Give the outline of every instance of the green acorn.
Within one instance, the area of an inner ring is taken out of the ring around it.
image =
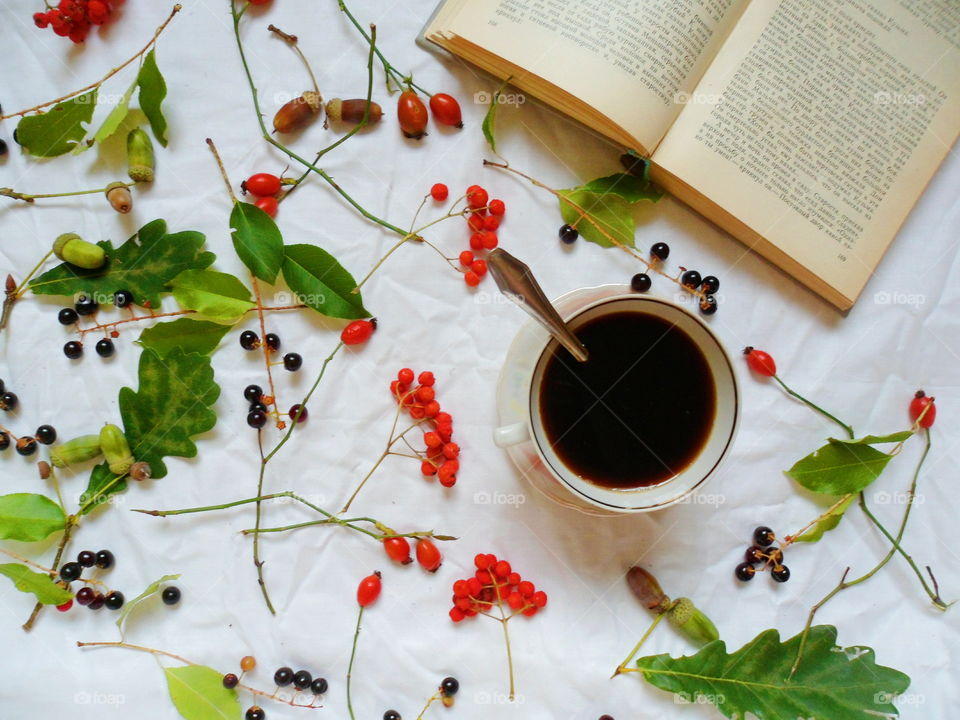
[[[135,461],[126,437],[123,432],[118,426],[111,424],[106,424],[100,431],[99,439],[102,450],[111,472],[118,476],[126,475]]]
[[[697,608],[689,598],[682,597],[675,600],[668,612],[668,619],[672,625],[694,642],[703,645],[713,641],[719,639],[719,634],[715,626],[709,618]]]
[[[50,458],[53,465],[58,468],[63,468],[95,458],[102,454],[99,435],[83,435],[55,446],[50,450]]]
[[[75,233],[63,233],[54,241],[53,252],[55,256],[64,261],[84,269],[98,269],[106,263],[106,254],[102,247],[86,241]]]
[[[128,176],[136,182],[152,182],[154,178],[154,152],[152,142],[146,132],[138,127],[129,132],[127,139],[128,167]]]

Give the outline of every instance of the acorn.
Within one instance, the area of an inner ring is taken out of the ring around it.
[[[122,182],[112,182],[105,188],[105,195],[112,208],[119,213],[124,214],[129,213],[133,206],[133,200],[128,186]]]
[[[111,473],[118,476],[127,475],[135,461],[126,437],[123,432],[118,426],[111,424],[106,424],[100,431],[99,439],[101,447]]]
[[[662,590],[656,578],[642,567],[636,566],[628,570],[627,577],[628,585],[633,593],[647,609],[659,614],[668,610],[670,606],[670,599]]]
[[[139,128],[135,128],[129,132],[127,139],[128,169],[128,176],[136,182],[152,182],[154,178],[155,159],[152,141],[145,131]]]
[[[682,597],[675,600],[668,612],[668,619],[672,625],[694,642],[703,645],[719,639],[719,634],[714,624],[703,612],[699,610],[689,598]]]
[[[40,478],[45,480],[49,478],[52,472],[51,466],[45,461],[39,461],[37,465],[38,470]]]
[[[299,129],[305,126],[321,113],[323,107],[321,93],[314,91],[304,91],[302,95],[289,101],[280,108],[274,116],[273,123],[275,132],[288,133]]]
[[[359,124],[363,119],[367,105],[367,99],[351,99],[343,100],[339,98],[335,98],[326,103],[326,115],[328,120],[334,123]],[[369,115],[367,123],[372,124],[379,122],[383,115],[381,106],[372,100],[369,104]]]
[[[107,260],[103,247],[85,241],[75,233],[63,233],[54,241],[53,252],[55,256],[64,261],[84,269],[97,269],[103,266]]]
[[[137,461],[130,467],[129,476],[136,481],[143,481],[152,478],[152,470],[149,464],[143,461]]]
[[[99,435],[85,435],[77,437],[53,447],[50,452],[50,460],[55,467],[62,468],[96,458],[102,454]]]

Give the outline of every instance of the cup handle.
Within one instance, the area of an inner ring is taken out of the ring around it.
[[[527,424],[524,421],[510,425],[496,428],[493,434],[494,443],[500,448],[504,448],[521,443],[529,439],[529,433]]]

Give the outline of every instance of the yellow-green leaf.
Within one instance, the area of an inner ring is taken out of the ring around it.
[[[255,305],[251,298],[251,293],[238,278],[229,274],[210,270],[186,270],[173,279],[170,284],[174,297],[183,308],[193,310],[216,322],[234,324],[250,309]]]
[[[228,325],[189,318],[180,318],[176,320],[160,323],[143,331],[138,341],[142,346],[154,350],[162,357],[180,347],[186,355],[194,352],[203,355],[208,355],[214,351],[230,328]]]
[[[94,135],[93,140],[100,144],[114,134],[126,118],[129,112],[129,103],[133,92],[137,86],[137,80],[135,79],[116,105],[112,109]]]
[[[236,202],[230,216],[231,234],[235,250],[238,256],[254,276],[269,283],[274,283],[280,270],[284,255],[284,249],[282,236],[273,219],[265,212],[251,203]]]
[[[139,606],[147,598],[160,592],[164,584],[171,582],[179,578],[180,574],[175,574],[164,576],[150,584],[144,591],[134,598],[126,602],[120,609],[116,623],[117,627],[122,631],[124,622],[133,610]]]
[[[361,294],[355,291],[357,283],[352,276],[331,254],[316,246],[304,244],[286,246],[283,264],[283,276],[290,289],[297,295],[298,301],[327,316],[346,319],[368,318],[371,314],[364,308]]]
[[[827,444],[795,463],[786,473],[804,487],[814,492],[840,496],[859,492],[872,483],[881,473],[892,457],[866,444],[855,441],[845,441],[830,439]]]
[[[185,666],[164,669],[170,695],[176,709],[185,720],[240,720],[242,711],[236,690],[223,687],[223,675],[210,667],[202,666]]]
[[[97,88],[88,92],[57,104],[49,110],[41,114],[23,117],[18,124],[16,130],[17,141],[28,154],[40,157],[52,157],[62,155],[74,149],[86,133],[85,124],[90,122],[97,102]]]
[[[599,193],[580,188],[557,191],[562,196],[559,202],[561,215],[566,223],[575,227],[584,239],[605,247],[613,247],[616,243],[634,248],[635,223],[631,204],[615,193]],[[581,209],[586,215],[581,216]],[[611,236],[615,242],[610,241]]]
[[[834,529],[841,521],[845,512],[856,498],[857,494],[852,494],[846,500],[838,505],[823,517],[817,521],[815,525],[801,534],[795,537],[793,541],[804,542],[818,542],[822,537],[824,533]]]
[[[34,542],[43,540],[53,533],[65,529],[66,517],[61,507],[44,495],[28,493],[15,493],[0,496],[0,539],[7,539],[25,542]]]
[[[48,605],[61,605],[72,598],[73,594],[53,581],[47,573],[35,572],[24,565],[18,563],[0,564],[0,575],[4,575],[10,578],[18,590],[33,594],[40,603]]]
[[[136,81],[140,88],[139,95],[139,101],[140,107],[149,120],[153,134],[161,146],[167,147],[167,123],[161,109],[162,102],[166,95],[167,89],[164,79],[156,63],[155,50],[151,49],[144,59],[137,77]]]

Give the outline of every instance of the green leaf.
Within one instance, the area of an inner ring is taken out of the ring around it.
[[[90,123],[97,101],[97,88],[88,92],[57,104],[45,113],[23,117],[18,124],[16,130],[17,141],[28,154],[40,157],[53,157],[62,155],[74,149],[86,133],[85,123]]]
[[[164,669],[171,698],[180,715],[187,720],[240,720],[242,711],[236,690],[223,687],[223,675],[210,667],[194,665]]]
[[[907,430],[879,436],[875,435],[868,435],[852,441],[842,441],[845,442],[850,442],[858,444],[874,444],[897,443],[902,442],[910,438],[913,434],[913,430]]]
[[[265,212],[251,203],[236,202],[230,216],[233,244],[239,258],[256,277],[270,283],[274,283],[284,257],[284,248],[281,234],[272,218]]]
[[[62,509],[55,502],[43,495],[27,493],[15,493],[0,496],[0,539],[8,539],[26,542],[36,542],[44,539],[53,533],[65,529],[66,517]]]
[[[117,479],[116,475],[110,471],[107,463],[103,462],[92,469],[87,488],[79,498],[79,509],[78,514],[85,515],[92,511],[108,500],[110,496],[124,491],[128,488],[126,478]]]
[[[194,353],[207,356],[214,351],[230,328],[229,326],[213,322],[188,318],[181,318],[174,321],[160,323],[143,331],[138,341],[143,347],[154,350],[160,357],[164,357],[176,348],[182,349],[185,354]]]
[[[566,223],[575,226],[584,239],[604,247],[611,247],[615,244],[606,237],[604,231],[622,245],[634,247],[635,223],[631,204],[615,193],[598,193],[580,188],[558,190],[560,195],[579,207],[587,214],[583,217],[571,204],[560,199],[559,203],[561,215]]]
[[[135,459],[149,463],[153,478],[163,478],[168,471],[161,458],[166,456],[195,457],[198,450],[191,438],[213,428],[217,418],[211,407],[219,396],[220,388],[214,381],[214,374],[209,357],[193,353],[187,354],[178,348],[161,358],[156,351],[147,349],[141,355],[138,372],[139,391],[127,387],[121,388],[119,402],[125,432]]]
[[[781,644],[777,630],[765,630],[735,653],[728,654],[723,640],[712,641],[693,656],[672,658],[667,654],[640,658],[637,663],[646,681],[689,702],[711,702],[727,718],[755,717],[759,720],[780,720],[784,718],[809,718],[819,720],[856,720],[898,714],[891,700],[909,686],[910,678],[897,670],[876,664],[873,650],[865,647],[840,648],[836,644],[837,629],[827,624],[811,627],[801,664],[795,675],[788,679],[801,639],[800,633]]]
[[[842,441],[831,438],[827,444],[795,463],[786,473],[805,488],[814,492],[835,495],[842,495],[859,492],[872,483],[881,473],[892,457],[866,444],[862,444],[855,441]]]
[[[283,276],[290,289],[297,295],[300,302],[326,316],[347,319],[369,318],[370,313],[364,308],[361,293],[352,291],[358,286],[351,274],[330,254],[316,245],[299,244],[286,247],[283,265]]]
[[[627,173],[619,173],[594,179],[577,189],[601,195],[614,194],[631,204],[645,200],[656,201],[662,197],[665,192],[651,182]]]
[[[149,120],[153,134],[161,146],[167,147],[167,123],[161,109],[161,104],[166,95],[167,89],[164,79],[157,66],[154,49],[151,49],[144,59],[135,82],[140,86],[139,97],[140,107]]]
[[[124,622],[130,613],[143,601],[149,597],[158,593],[164,584],[175,580],[179,578],[180,574],[166,575],[150,584],[143,592],[131,600],[127,601],[121,608],[116,623],[117,627],[122,631]]]
[[[133,92],[137,86],[137,80],[135,79],[128,89],[110,112],[93,136],[93,140],[97,143],[101,143],[114,134],[126,118],[129,112],[129,103]],[[90,146],[88,145],[77,149],[85,149]]]
[[[251,293],[238,278],[229,274],[210,270],[186,270],[173,279],[170,284],[174,297],[183,308],[197,311],[215,322],[234,324],[251,308],[255,305],[251,298]]]
[[[812,527],[794,538],[794,541],[803,542],[818,542],[822,537],[825,532],[832,530],[839,524],[844,514],[856,498],[856,494],[851,494],[849,498],[834,508],[822,518]]]
[[[10,578],[19,591],[31,593],[36,596],[38,602],[48,605],[61,605],[73,597],[72,593],[54,582],[46,573],[34,572],[25,566],[18,563],[0,564],[0,573]]]
[[[30,282],[30,288],[35,294],[71,296],[82,293],[95,298],[100,302],[109,302],[109,297],[119,290],[128,290],[133,293],[136,304],[143,306],[148,302],[153,309],[160,307],[161,293],[166,292],[168,283],[186,269],[205,269],[215,260],[215,254],[202,251],[205,239],[201,232],[185,231],[167,234],[165,220],[157,219],[143,226],[137,233],[115,250],[109,240],[97,243],[107,252],[107,262],[102,268],[87,270],[63,262]]]
[[[508,85],[511,78],[508,77],[495,92],[481,126],[483,134],[489,144],[492,151],[496,154],[495,121],[500,97],[503,91]]]

